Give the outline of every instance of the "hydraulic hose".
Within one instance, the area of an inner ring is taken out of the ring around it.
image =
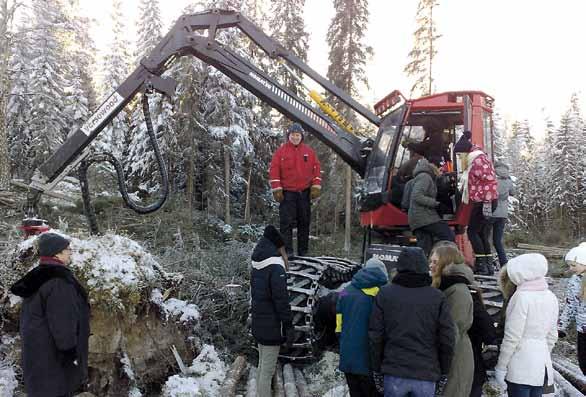
[[[150,142],[156,158],[161,178],[161,192],[157,201],[147,206],[142,206],[130,198],[126,185],[125,179],[125,175],[122,163],[112,153],[106,152],[102,152],[94,154],[80,164],[79,173],[84,209],[90,225],[91,234],[99,234],[98,225],[96,219],[95,212],[91,206],[89,188],[87,180],[87,171],[90,166],[97,162],[108,162],[114,167],[116,171],[119,190],[126,205],[139,214],[147,214],[156,211],[162,207],[168,197],[169,189],[169,184],[167,168],[161,154],[152,123],[147,93],[143,97],[142,106]]]

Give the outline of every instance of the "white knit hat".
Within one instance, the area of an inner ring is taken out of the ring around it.
[[[578,264],[586,265],[586,242],[582,242],[584,243],[581,243],[577,246],[573,248],[566,254],[565,259],[566,262],[570,261],[580,263]]]

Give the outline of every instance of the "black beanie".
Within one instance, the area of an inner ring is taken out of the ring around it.
[[[398,272],[411,272],[423,274],[429,274],[429,266],[423,250],[418,247],[404,247],[401,251],[397,260],[396,268]]]
[[[264,228],[263,236],[273,243],[277,249],[283,247],[285,244],[283,239],[279,231],[272,225],[269,225]]]
[[[457,153],[469,153],[472,147],[471,136],[471,132],[467,130],[468,131],[464,131],[462,135],[454,147],[454,152]]]
[[[39,254],[41,256],[52,257],[61,252],[65,249],[70,245],[70,241],[64,237],[55,233],[44,233],[39,236],[38,240]]]

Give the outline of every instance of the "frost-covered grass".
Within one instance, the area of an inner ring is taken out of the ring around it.
[[[18,384],[14,367],[10,363],[4,362],[0,362],[0,396],[5,397],[12,397],[14,392],[17,388]]]

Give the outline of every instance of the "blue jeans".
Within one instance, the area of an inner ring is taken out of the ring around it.
[[[543,386],[534,386],[512,383],[507,381],[507,392],[509,397],[541,397],[543,393]]]
[[[504,230],[507,220],[506,218],[493,218],[493,244],[497,252],[498,256],[499,263],[501,267],[505,265],[508,261],[504,247],[503,242]]]
[[[405,378],[401,378],[388,375],[384,375],[384,397],[433,397],[435,393],[435,382],[427,381]]]

